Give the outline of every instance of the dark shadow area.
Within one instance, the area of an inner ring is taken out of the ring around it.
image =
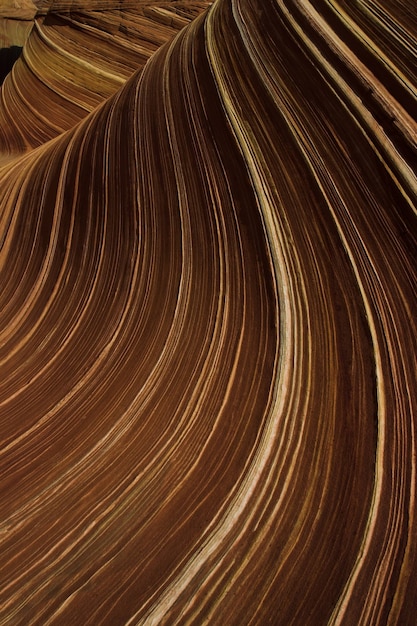
[[[7,75],[11,70],[15,62],[19,57],[23,48],[19,46],[10,46],[12,47],[0,49],[0,84],[2,84],[4,80]]]

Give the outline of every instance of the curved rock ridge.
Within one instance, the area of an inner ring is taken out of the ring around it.
[[[23,115],[46,105],[29,99],[28,74],[22,62],[4,86],[2,132],[6,144],[28,152],[0,167],[0,546],[0,622],[6,624],[98,624],[339,625],[414,625],[417,570],[416,473],[417,237],[416,125],[412,105],[415,94],[415,9],[407,2],[338,2],[331,0],[216,0],[205,13],[198,2],[179,15],[189,23],[158,49],[154,37],[168,38],[163,21],[155,22],[149,59],[132,74],[128,51],[125,60],[114,52],[118,36],[132,53],[141,46],[139,13],[70,13],[39,21],[26,49],[26,63],[41,66],[47,38],[52,56],[37,84],[50,82],[51,111],[32,132]],[[98,37],[103,48],[91,43],[91,62],[121,81],[100,93],[80,51]],[[72,62],[74,80],[67,92],[68,118],[63,123],[65,72]]]
[[[65,13],[65,7],[58,2],[54,2],[46,15],[37,18],[32,32],[24,48],[22,56],[16,64],[0,91],[0,151],[3,155],[19,153],[38,146],[72,127],[107,98],[117,91],[132,74],[144,65],[152,54],[207,7],[209,3],[205,0],[198,2],[168,2],[137,3],[135,7],[124,9],[124,3],[108,2],[106,11],[92,10],[90,2],[87,9],[78,8]]]

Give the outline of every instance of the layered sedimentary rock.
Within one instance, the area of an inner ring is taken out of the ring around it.
[[[20,20],[4,18],[5,19],[0,19],[0,49],[15,46],[23,47],[27,40],[32,28],[33,22],[29,20]]]
[[[33,19],[37,8],[32,4],[22,4],[20,5],[3,3],[0,9],[0,86],[11,69],[15,61],[19,56],[23,46],[26,42],[33,26]]]
[[[1,122],[2,151],[15,159],[0,167],[0,333],[0,481],[1,515],[0,622],[7,624],[297,624],[414,624],[417,567],[416,478],[416,308],[417,278],[415,8],[406,2],[337,2],[322,0],[217,0],[205,11],[202,3],[155,3],[149,8],[90,12],[78,1],[38,19],[21,61],[2,89]],[[145,40],[149,25],[151,45],[133,70]],[[43,96],[30,97],[33,79]],[[170,12],[189,22],[183,29]]]
[[[0,8],[0,18],[10,18],[18,20],[33,20],[37,12],[37,4],[31,0],[2,0]]]
[[[0,92],[0,154],[21,152],[40,145],[72,127],[124,84],[128,77],[141,68],[155,51],[195,17],[209,4],[205,1],[195,2],[164,2],[160,3],[138,2],[106,2],[106,10],[98,10],[101,5],[93,3],[67,3],[54,0],[49,11],[39,6],[39,15],[35,21],[34,28],[21,56]]]

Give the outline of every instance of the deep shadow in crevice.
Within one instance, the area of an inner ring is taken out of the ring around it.
[[[12,47],[0,49],[0,84],[2,84],[5,78],[11,70],[15,62],[20,56],[23,47],[17,46],[10,46]]]

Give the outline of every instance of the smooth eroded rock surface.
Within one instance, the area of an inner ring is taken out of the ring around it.
[[[120,625],[125,624],[303,625],[414,625],[417,565],[416,478],[417,230],[416,129],[416,10],[410,1],[220,0],[212,2],[60,2],[42,3],[22,55],[0,90],[0,620],[2,624]]]

